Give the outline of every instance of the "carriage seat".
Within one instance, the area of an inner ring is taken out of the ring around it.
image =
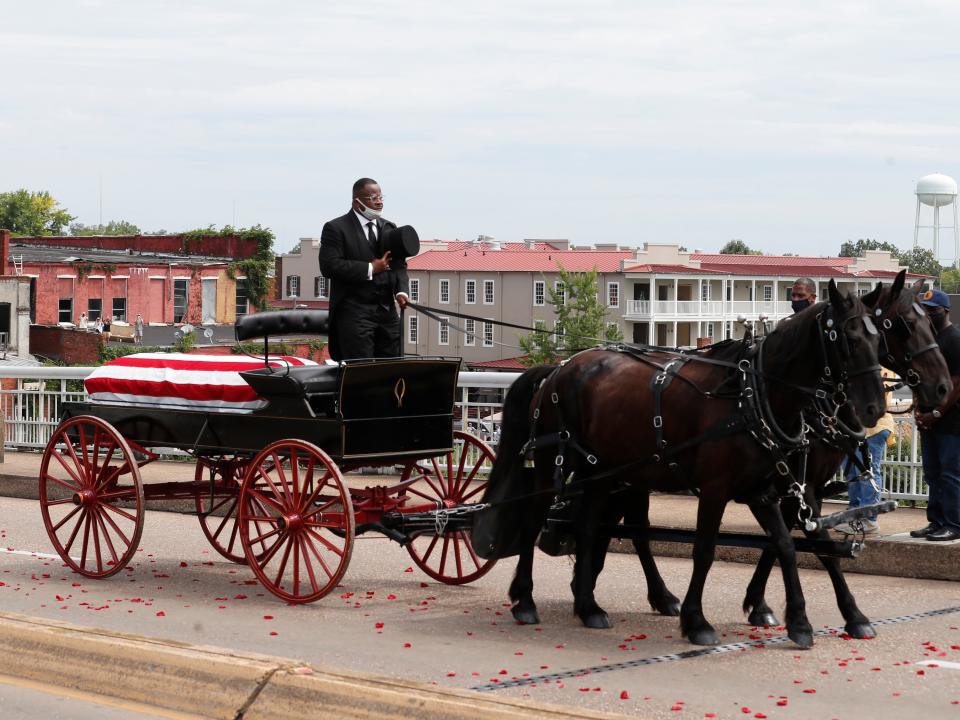
[[[336,395],[338,388],[339,366],[320,365],[316,366],[297,366],[286,368],[259,368],[255,370],[244,371],[239,374],[261,396],[268,399],[272,397],[289,397],[308,398],[320,395]]]

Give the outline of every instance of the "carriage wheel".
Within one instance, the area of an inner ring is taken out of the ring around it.
[[[454,431],[454,451],[441,457],[418,461],[405,467],[401,480],[419,478],[399,494],[407,497],[406,507],[430,504],[436,507],[449,509],[461,505],[479,503],[487,484],[487,476],[495,455],[488,445],[471,434]],[[465,584],[480,578],[492,568],[496,561],[481,559],[473,549],[470,530],[455,530],[436,535],[420,535],[405,546],[415,564],[429,576],[446,584]]]
[[[65,563],[79,574],[96,578],[108,577],[120,571],[136,552],[143,528],[144,494],[137,461],[127,442],[109,423],[93,416],[77,416],[64,421],[57,427],[44,450],[39,477],[39,496],[44,524],[55,549]]]
[[[218,486],[211,503],[211,492],[199,489],[194,499],[202,531],[216,551],[230,561],[241,564],[246,564],[246,557],[240,540],[237,522],[237,511],[240,489],[247,467],[246,461],[233,458],[208,458],[200,457],[197,461],[195,476],[195,482],[208,484],[212,481]]]
[[[275,442],[265,448],[251,461],[241,488],[239,502],[239,531],[247,562],[261,583],[275,595],[292,603],[307,603],[323,597],[335,587],[345,572],[351,558],[355,526],[352,502],[337,465],[321,449],[305,441],[290,439]]]

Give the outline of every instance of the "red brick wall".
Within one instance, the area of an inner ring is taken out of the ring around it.
[[[134,236],[69,236],[17,237],[14,242],[26,245],[83,249],[112,250],[154,253],[159,252],[187,256],[205,256],[231,258],[238,260],[253,257],[257,251],[257,240],[248,238],[244,239],[234,236],[213,236],[196,239],[188,239],[181,235],[147,236],[138,235]]]
[[[147,323],[173,323],[173,282],[175,278],[188,278],[188,321],[194,323],[201,322],[202,306],[202,278],[216,278],[221,282],[226,282],[225,270],[226,264],[210,266],[197,270],[193,267],[162,264],[118,265],[114,275],[127,276],[116,280],[112,274],[102,278],[80,277],[71,263],[31,263],[24,265],[24,274],[36,276],[36,310],[35,321],[39,324],[52,325],[59,322],[59,299],[68,296],[73,298],[73,315],[71,322],[77,323],[81,313],[87,311],[89,298],[101,298],[104,317],[112,314],[112,302],[115,295],[126,298],[127,322],[133,322],[139,312]],[[151,284],[162,285],[161,302],[158,306],[151,300]],[[104,275],[103,271],[95,264],[91,275]],[[77,276],[72,279],[57,276]]]
[[[71,365],[96,365],[99,361],[99,349],[102,341],[96,333],[92,332],[63,328],[56,326],[30,325],[30,349],[31,353],[58,360]]]

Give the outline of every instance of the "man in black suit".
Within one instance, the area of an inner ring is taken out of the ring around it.
[[[405,308],[408,301],[408,280],[405,258],[391,258],[391,252],[384,247],[383,240],[387,232],[396,230],[395,224],[382,218],[383,198],[379,185],[372,178],[361,178],[353,185],[351,210],[344,215],[326,223],[322,229],[319,262],[321,273],[330,279],[330,355],[335,360],[376,357],[394,357],[400,354],[400,323],[394,302]]]

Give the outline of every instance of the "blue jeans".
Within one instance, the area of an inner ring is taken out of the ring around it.
[[[923,430],[920,434],[924,479],[928,485],[929,493],[927,512],[928,522],[960,532],[960,436]]]
[[[890,430],[884,430],[866,439],[866,443],[870,458],[869,463],[874,476],[875,489],[873,483],[867,478],[859,479],[860,472],[855,464],[848,459],[846,463],[845,474],[848,484],[849,507],[853,508],[876,504],[881,501],[881,492],[882,484],[881,465],[886,441],[890,434]],[[876,520],[876,513],[869,519]]]

